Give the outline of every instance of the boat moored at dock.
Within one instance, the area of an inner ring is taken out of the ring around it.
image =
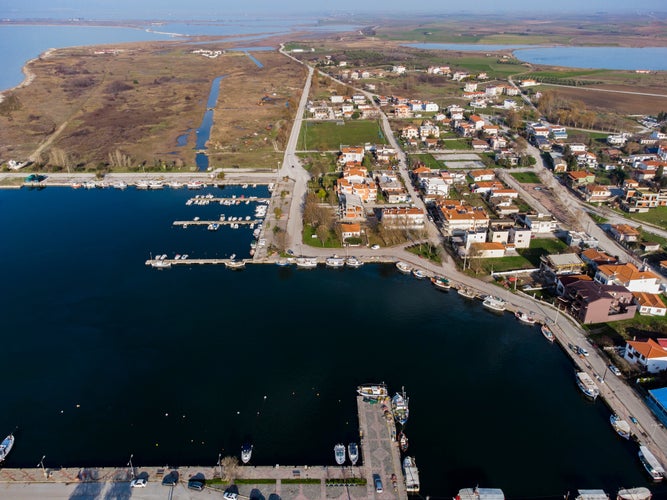
[[[409,274],[413,271],[409,264],[406,263],[402,261],[400,261],[396,263],[396,268],[401,272],[405,274]]]
[[[241,452],[241,459],[243,464],[247,464],[251,460],[253,448],[253,445],[249,443],[245,443],[242,445]]]
[[[469,288],[465,287],[462,287],[457,290],[458,294],[463,297],[469,299],[475,299],[477,295],[475,291]]]
[[[652,493],[648,488],[644,487],[637,487],[628,489],[624,488],[619,490],[617,494],[617,500],[650,500],[652,497]]]
[[[317,259],[315,258],[311,258],[301,257],[296,259],[296,265],[298,268],[305,269],[313,269],[317,267]]]
[[[643,465],[646,470],[655,482],[662,481],[665,475],[665,471],[663,467],[658,460],[653,454],[646,446],[642,445],[639,449],[638,454],[639,458]]]
[[[502,299],[495,296],[490,295],[486,296],[483,302],[483,306],[491,310],[499,312],[504,312],[506,309],[506,302]]]
[[[225,266],[229,269],[236,270],[240,270],[245,268],[245,261],[241,260],[242,261],[236,261],[232,259],[226,262],[225,261]]]
[[[335,458],[336,462],[338,465],[342,465],[345,463],[346,457],[346,452],[345,447],[343,444],[339,443],[335,445],[334,450]]]
[[[406,491],[409,493],[418,493],[420,489],[420,485],[419,474],[414,458],[407,456],[403,461],[403,470],[405,477],[405,481]]]
[[[555,339],[555,337],[553,333],[550,328],[546,325],[542,325],[541,327],[541,331],[544,337],[548,340],[553,343]]]
[[[387,387],[383,384],[367,384],[358,386],[357,393],[361,396],[372,400],[376,400],[383,399],[388,397],[388,392]]]
[[[359,457],[359,449],[357,443],[353,442],[348,444],[348,455],[352,465],[356,465],[357,462]]]
[[[395,420],[402,425],[405,425],[408,419],[409,415],[409,409],[408,404],[409,400],[403,387],[401,394],[397,392],[394,396],[391,401],[392,410],[394,415]]]
[[[11,432],[0,444],[0,463],[5,460],[12,449],[15,441],[15,438]]]
[[[625,439],[629,439],[631,435],[631,430],[628,422],[622,419],[616,414],[612,414],[610,417],[610,422],[617,434]]]
[[[502,490],[497,488],[482,488],[476,487],[474,488],[466,488],[460,490],[454,500],[506,500]]]
[[[355,257],[351,256],[352,257],[347,257],[345,260],[345,264],[347,267],[356,268],[361,267],[364,263]]]
[[[436,288],[440,290],[449,290],[451,287],[449,280],[443,277],[437,277],[431,277],[431,281]]]
[[[345,263],[345,259],[337,256],[337,255],[332,256],[334,257],[330,257],[326,258],[325,263],[326,267],[335,268],[340,268],[344,267]]]
[[[409,446],[409,442],[407,437],[404,431],[401,431],[398,436],[398,440],[399,448],[404,454],[406,452]]]
[[[521,311],[517,311],[515,314],[516,319],[523,323],[530,325],[534,325],[536,322],[535,318],[530,313],[526,313]]]
[[[591,377],[585,372],[576,372],[576,381],[578,386],[583,393],[588,397],[594,400],[598,397],[599,393],[599,389]]]
[[[426,275],[423,270],[417,269],[413,269],[412,272],[413,276],[418,279],[422,279],[426,277]]]
[[[579,489],[578,494],[575,498],[575,500],[607,500],[610,498],[605,491],[600,489]]]

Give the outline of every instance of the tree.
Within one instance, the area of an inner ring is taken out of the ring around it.
[[[507,127],[515,131],[518,130],[522,122],[519,113],[514,110],[509,110],[505,116],[505,120]]]

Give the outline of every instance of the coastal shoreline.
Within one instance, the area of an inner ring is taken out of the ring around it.
[[[54,48],[49,48],[36,57],[29,60],[23,65],[21,70],[24,75],[23,81],[17,85],[8,89],[2,90],[0,92],[0,104],[6,99],[6,94],[28,86],[35,80],[36,74],[31,70],[29,66],[36,61],[50,57],[56,49]]]

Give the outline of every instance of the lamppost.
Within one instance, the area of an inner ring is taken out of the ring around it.
[[[130,474],[132,479],[134,479],[134,469],[132,463],[133,454],[131,454],[130,457],[129,461],[127,465],[130,469]]]
[[[45,456],[43,456],[40,461],[37,465],[37,467],[39,467],[41,466],[45,478],[48,478],[48,474],[45,468],[44,463]]]
[[[217,464],[219,468],[220,479],[222,480],[223,479],[222,472],[221,453],[219,453],[218,460]]]

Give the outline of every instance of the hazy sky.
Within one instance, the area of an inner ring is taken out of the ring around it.
[[[506,12],[515,13],[519,11],[536,16],[544,12],[551,7],[553,12],[634,12],[667,11],[667,3],[663,0],[635,0],[631,2],[624,0],[562,0],[550,3],[538,0],[425,0],[414,2],[403,0],[337,0],[331,1],[305,0],[250,0],[233,2],[228,0],[13,0],[0,0],[0,17],[20,18],[29,17],[55,17],[59,18],[80,17],[99,19],[203,19],[218,19],[237,14],[258,15],[272,13],[299,14],[331,13],[345,11],[363,13],[413,12],[422,14],[431,12],[438,15],[457,12]]]

